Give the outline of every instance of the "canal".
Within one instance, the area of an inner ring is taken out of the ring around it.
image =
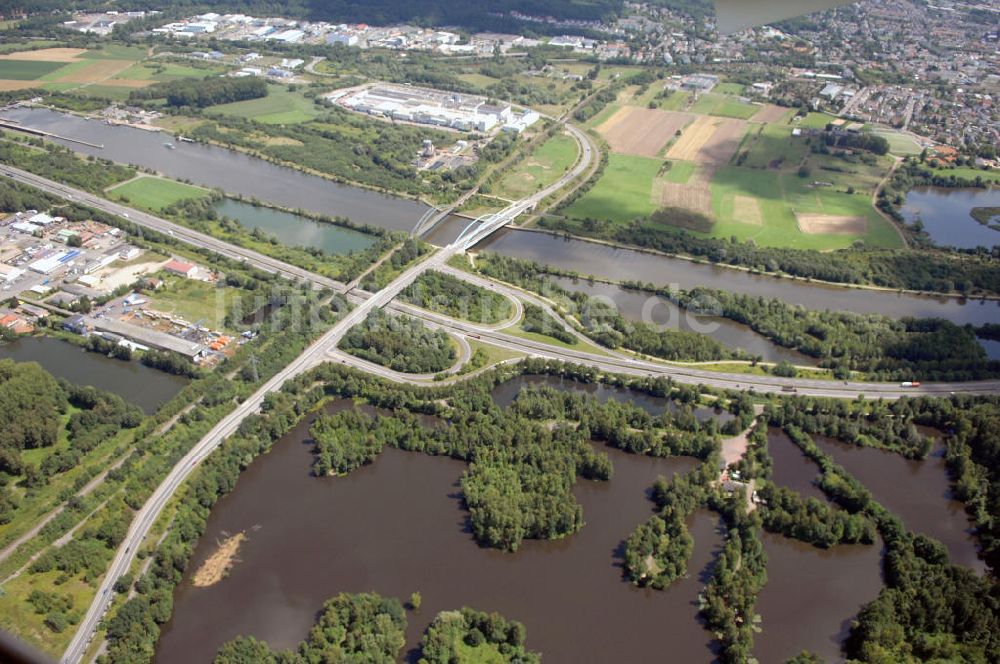
[[[104,145],[103,149],[62,141],[57,141],[76,151],[123,163],[143,166],[173,178],[188,179],[196,184],[221,189],[226,192],[259,199],[292,209],[302,208],[319,214],[345,216],[358,223],[368,223],[396,230],[409,231],[427,208],[421,203],[335,182],[278,165],[228,149],[198,143],[176,142],[173,151],[164,147],[165,134],[105,123],[45,109],[19,108],[5,112],[5,117],[29,126],[64,136]]]
[[[117,394],[127,401],[140,407],[147,414],[154,412],[159,406],[169,400],[187,384],[187,379],[169,374],[146,366],[135,360],[125,361],[86,351],[68,342],[49,337],[26,337],[4,344],[0,344],[0,358],[9,358],[19,362],[36,362],[57,378],[62,378],[73,384],[88,385]]]
[[[290,208],[300,208],[320,214],[345,216],[359,223],[370,223],[387,229],[409,231],[427,208],[423,204],[337,183],[219,147],[184,142],[171,151],[163,148],[163,135],[122,126],[114,126],[48,110],[19,108],[5,114],[24,124],[63,135],[105,144],[103,150],[66,142],[71,149],[120,162],[141,165],[177,178],[187,178],[197,183]],[[634,280],[687,289],[701,286],[778,299],[812,309],[880,313],[894,317],[942,317],[962,325],[1000,321],[1000,302],[925,296],[831,286],[777,278],[587,241],[515,229],[503,229],[476,247],[481,251],[493,251],[509,256],[531,260],[563,269],[622,281]],[[430,235],[438,243],[450,242],[469,221],[452,216]]]

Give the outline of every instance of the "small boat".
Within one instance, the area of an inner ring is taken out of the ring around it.
[[[171,150],[175,148],[174,144],[170,142],[167,142],[163,144],[167,149],[171,149]]]

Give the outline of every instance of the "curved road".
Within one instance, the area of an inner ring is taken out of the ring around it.
[[[129,569],[142,542],[173,495],[198,464],[236,430],[245,417],[257,411],[268,393],[279,389],[285,381],[327,359],[347,330],[363,320],[372,309],[386,306],[424,271],[446,269],[447,260],[465,248],[456,243],[438,250],[405,271],[384,289],[366,297],[358,293],[353,299],[360,302],[347,315],[222,420],[181,459],[137,513],[104,578],[93,601],[64,654],[63,662],[79,663],[112,599],[114,582]],[[562,348],[506,334],[501,330],[462,322],[418,309],[415,315],[458,336],[467,336],[539,357],[587,364],[605,371],[640,376],[663,376],[687,383],[697,383],[719,388],[780,392],[785,385],[794,385],[799,392],[822,396],[854,398],[861,394],[889,398],[915,394],[1000,393],[1000,381],[928,384],[916,389],[904,389],[895,384],[855,383],[716,373],[691,367],[658,363],[621,356],[599,355],[582,350]],[[0,170],[8,177],[61,197],[75,200],[200,247],[269,271],[346,293],[345,285],[247,249],[234,246],[205,234],[5,165]],[[576,128],[566,125],[580,143],[584,157],[558,181],[493,217],[497,229],[573,180],[588,167],[593,157],[591,147]],[[397,303],[392,308],[415,309]],[[467,278],[461,270],[454,274]]]

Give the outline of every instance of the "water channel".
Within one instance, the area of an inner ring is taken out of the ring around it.
[[[164,149],[161,134],[119,126],[113,126],[45,109],[19,109],[4,113],[6,117],[40,129],[104,144],[103,150],[70,143],[65,144],[78,151],[118,161],[146,166],[170,176],[188,178],[198,183],[291,208],[301,208],[321,214],[346,216],[355,221],[397,230],[410,230],[426,209],[422,204],[336,183],[222,148],[190,143],[179,144],[175,150]],[[881,313],[895,317],[943,317],[960,324],[1000,321],[1000,302],[968,301],[956,298],[923,296],[819,285],[759,275],[580,240],[506,228],[476,247],[579,272],[621,280],[639,280],[665,286],[673,283],[682,288],[704,286],[780,299],[814,309],[848,310],[864,313]],[[452,218],[430,235],[436,242],[448,242],[468,220]]]
[[[275,238],[283,244],[294,247],[319,248],[330,254],[345,254],[356,251],[361,251],[371,246],[377,240],[373,236],[359,231],[278,210],[228,198],[225,198],[215,205],[215,210],[220,214],[234,219],[250,231],[258,229]]]
[[[905,203],[901,211],[906,221],[911,224],[919,220],[930,237],[937,245],[963,248],[990,247],[1000,244],[1000,231],[980,223],[970,215],[974,207],[1000,209],[1000,189],[923,187],[918,187],[907,193]],[[995,219],[994,224],[1000,225],[1000,219]]]
[[[4,117],[38,129],[104,146],[100,149],[58,140],[73,150],[118,162],[143,166],[171,177],[188,179],[197,184],[219,188],[227,192],[260,199],[291,209],[300,208],[331,216],[345,216],[358,223],[369,223],[397,230],[409,231],[427,208],[421,203],[338,183],[281,166],[228,149],[198,143],[176,142],[173,151],[163,146],[168,134],[100,122],[44,109],[18,108],[4,113]]]
[[[100,354],[86,351],[65,341],[49,337],[26,337],[4,344],[0,344],[0,358],[9,358],[19,362],[37,362],[47,371],[56,377],[77,385],[89,385],[118,395],[141,408],[147,413],[153,413],[159,405],[169,400],[186,385],[187,380],[146,366],[137,361],[127,361],[112,359]]]
[[[761,355],[765,361],[779,362],[783,360],[798,365],[814,366],[818,363],[816,359],[773,343],[747,326],[722,317],[700,315],[681,309],[666,299],[658,296],[625,289],[613,284],[561,277],[553,277],[552,281],[569,291],[580,292],[613,304],[621,315],[628,320],[645,322],[675,330],[691,331],[707,335],[729,348],[741,349],[752,355]]]

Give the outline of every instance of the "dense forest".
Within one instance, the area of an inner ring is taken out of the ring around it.
[[[513,313],[513,306],[508,298],[501,294],[470,283],[451,275],[435,271],[430,271],[422,274],[401,293],[401,299],[414,305],[452,317],[484,324],[494,324],[509,320]]]
[[[267,643],[251,637],[239,637],[224,644],[215,657],[214,664],[312,664],[322,662],[369,664],[394,664],[404,644],[407,619],[403,606],[398,599],[370,593],[349,594],[343,592],[325,603],[307,637],[295,651],[274,652]],[[446,664],[482,662],[521,664],[539,664],[540,656],[525,649],[526,630],[521,623],[507,620],[497,613],[486,613],[464,606],[460,610],[440,612],[425,632],[419,647],[419,664]]]
[[[30,491],[46,485],[50,478],[76,467],[86,453],[124,429],[133,429],[142,422],[143,416],[139,408],[128,404],[119,396],[89,387],[76,386],[56,379],[35,363],[17,363],[8,359],[0,359],[0,479],[0,524],[9,522],[17,505],[10,483],[13,478],[20,478],[20,486]],[[20,452],[42,448],[53,448],[40,462],[24,462]],[[66,445],[60,442],[64,436]]]
[[[449,336],[441,330],[430,330],[419,321],[404,315],[393,316],[377,308],[362,322],[350,329],[344,336],[338,347],[354,355],[397,371],[416,374],[436,373],[447,369],[455,363],[458,355]]]
[[[497,613],[487,613],[465,607],[458,611],[448,611],[439,613],[426,631],[420,645],[420,664],[473,664],[477,662],[509,662],[513,664],[539,664],[541,656],[525,649],[526,629],[521,623],[507,620]]]
[[[136,101],[165,98],[167,106],[203,108],[209,106],[266,97],[268,93],[267,83],[262,79],[254,77],[231,78],[214,76],[203,79],[184,79],[158,83],[130,92],[129,100]]]
[[[308,664],[322,662],[353,662],[371,664],[394,664],[405,642],[406,616],[402,604],[396,598],[385,598],[373,593],[350,594],[342,593],[327,601],[319,613],[316,623],[296,651],[276,653],[265,643],[251,637],[240,637],[225,644],[216,655],[215,664]]]

